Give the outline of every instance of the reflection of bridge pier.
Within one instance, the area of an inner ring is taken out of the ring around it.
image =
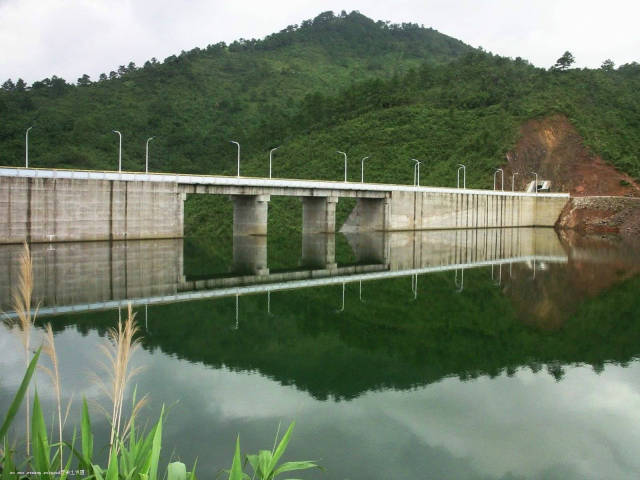
[[[356,257],[356,262],[360,264],[388,264],[389,260],[389,234],[380,231],[378,232],[344,233],[345,236]]]
[[[319,269],[334,270],[338,267],[335,258],[335,234],[303,234],[302,239],[302,247],[301,266],[313,269]]]
[[[267,264],[267,235],[237,235],[233,237],[233,262],[232,269],[235,274],[269,275],[269,270]]]

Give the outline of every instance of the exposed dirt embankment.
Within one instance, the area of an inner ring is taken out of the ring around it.
[[[508,163],[505,167],[505,187],[510,186],[511,172],[519,172],[516,178],[516,190],[523,190],[533,179],[531,172],[537,172],[539,179],[551,180],[552,190],[558,192],[568,192],[573,196],[629,196],[640,197],[640,185],[631,177],[619,171],[591,152],[584,146],[583,139],[565,116],[559,114],[539,119],[533,119],[522,125],[519,140],[515,149],[507,154]]]
[[[582,138],[566,117],[560,114],[543,118],[531,120],[522,125],[519,140],[514,150],[507,153],[508,162],[505,168],[505,186],[510,186],[511,173],[517,172],[515,189],[523,190],[533,179],[532,172],[537,172],[540,180],[551,180],[553,192],[570,192],[572,199],[561,214],[556,227],[564,229],[573,229],[585,233],[614,233],[626,236],[640,233],[640,185],[633,178],[609,165],[603,159],[589,151],[584,145]]]
[[[562,229],[572,229],[584,233],[613,233],[620,234],[626,237],[640,234],[640,198],[607,196],[599,196],[595,197],[575,197],[571,199],[561,214],[556,226]]]

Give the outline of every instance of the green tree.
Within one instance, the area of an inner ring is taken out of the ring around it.
[[[2,85],[2,89],[6,91],[12,91],[15,89],[15,85],[11,79],[7,79]]]
[[[78,77],[77,84],[79,86],[86,86],[91,84],[90,77],[88,74],[83,74],[79,79]]]
[[[615,66],[614,62],[610,59],[605,59],[601,65],[600,69],[604,71],[613,71],[615,67]]]
[[[569,51],[565,51],[563,55],[557,60],[555,64],[552,68],[554,70],[566,70],[575,62],[575,58]]]

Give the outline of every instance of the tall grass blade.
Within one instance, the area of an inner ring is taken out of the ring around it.
[[[269,470],[273,470],[278,462],[280,458],[284,453],[287,447],[291,437],[293,430],[295,426],[295,421],[290,424],[282,439],[275,450],[273,454],[272,462],[270,466]]]
[[[153,436],[153,440],[151,454],[151,461],[149,473],[149,480],[157,480],[157,476],[159,459],[161,447],[162,431],[162,423],[164,411],[164,407],[163,407]]]
[[[50,452],[45,422],[38,395],[36,391],[34,398],[31,428],[32,438],[32,450],[35,470],[42,472],[49,472],[51,468],[49,460]]]
[[[93,459],[93,434],[91,428],[91,423],[86,398],[83,398],[83,402],[81,422],[81,433],[82,453],[81,464],[80,468],[83,469],[91,470],[91,467]]]
[[[242,472],[241,459],[240,449],[239,436],[237,438],[235,451],[230,471],[229,472],[229,480],[244,480],[245,477],[249,477]]]
[[[27,391],[29,384],[35,370],[41,350],[38,349],[30,362],[22,381],[6,414],[0,430],[0,439],[5,439],[8,430],[19,409]]]
[[[312,468],[321,468],[313,461],[294,461],[290,462],[286,462],[277,468],[273,473],[273,479],[282,473],[291,471],[311,469]]]

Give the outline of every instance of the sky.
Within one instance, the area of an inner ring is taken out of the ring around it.
[[[232,2],[228,0],[6,0],[0,0],[0,80],[22,78],[28,83],[55,75],[72,82],[85,73],[96,79],[100,73],[113,70],[132,61],[140,65],[153,56],[160,60],[182,51],[223,41],[229,43],[240,38],[260,38],[328,10],[336,12],[357,10],[375,20],[418,23],[459,39],[472,46],[510,57],[520,56],[541,67],[549,67],[568,49],[576,59],[576,67],[598,68],[604,59],[610,58],[618,65],[640,60],[640,35],[637,29],[637,20],[640,15],[640,3],[635,0],[538,0],[531,2],[516,0],[323,0],[249,0]]]

